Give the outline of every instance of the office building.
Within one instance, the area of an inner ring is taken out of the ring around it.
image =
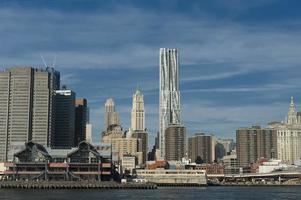
[[[196,133],[195,135],[189,138],[188,139],[188,157],[192,160],[190,161],[195,162],[198,164],[207,163],[211,163],[214,161],[213,150],[212,152],[213,144],[213,139],[212,135],[206,135],[203,133]]]
[[[110,98],[106,100],[105,107],[104,125],[105,131],[109,131],[113,129],[111,128],[117,125],[120,125],[119,116],[117,112],[115,110],[115,104],[113,99],[111,98]]]
[[[124,155],[122,159],[121,158],[122,173],[125,175],[132,175],[133,173],[133,171],[136,167],[136,162],[137,158],[135,156],[129,155]]]
[[[141,148],[142,156],[143,163],[145,163],[147,159],[148,147],[148,133],[144,131],[135,131],[132,133],[132,137],[138,139],[138,147],[137,147],[138,149]]]
[[[55,148],[68,148],[73,147],[75,146],[74,142],[75,128],[75,94],[72,90],[68,90],[64,88],[64,89],[55,91],[55,103],[56,101],[55,108],[56,115],[55,120],[55,133],[54,137],[53,146]]]
[[[177,125],[169,125],[165,131],[165,159],[168,161],[180,161],[184,156],[185,158],[186,146],[186,128],[183,126],[179,125],[175,124]]]
[[[161,157],[165,159],[165,132],[169,125],[174,124],[181,124],[180,111],[180,94],[179,90],[178,67],[178,49],[161,48],[160,51],[160,64],[159,62],[160,67],[159,72],[160,70],[160,89],[159,116],[160,130],[159,128],[160,136],[160,145]]]
[[[129,128],[133,131],[145,131],[145,119],[144,102],[143,95],[139,88],[138,88],[133,96],[132,104],[131,119],[131,128]]]
[[[120,126],[115,126],[112,130],[105,133],[102,137],[102,143],[104,144],[111,145],[112,147],[112,152],[117,153],[117,161],[121,161],[124,155],[131,155],[136,157],[139,165],[143,164],[142,157],[142,147],[138,145],[141,144],[141,139],[139,139],[132,137],[127,137]]]
[[[143,155],[142,157],[143,163],[145,163],[147,159],[148,145],[148,133],[146,132],[145,123],[145,118],[144,101],[142,92],[138,88],[133,96],[132,105],[131,120],[130,135],[135,138],[140,139],[139,142],[138,146],[141,146]]]
[[[234,154],[227,155],[222,158],[221,160],[223,164],[225,167],[225,174],[235,174],[239,173],[239,168],[237,160],[237,156],[235,152]]]
[[[296,107],[295,106],[293,97],[291,97],[291,100],[289,108],[288,114],[285,121],[281,123],[276,123],[270,124],[270,127],[277,130],[277,158],[288,164],[293,164],[295,160],[299,160],[301,157],[301,113],[296,111]]]
[[[236,146],[238,165],[241,167],[249,167],[251,163],[256,163],[257,160],[261,158],[271,159],[272,158],[276,158],[277,154],[277,131],[273,129],[263,129],[259,126],[253,126],[250,128],[241,128],[236,131],[236,140],[237,144]]]
[[[92,124],[88,123],[87,125],[86,123],[86,141],[90,143],[93,143],[92,134]]]
[[[222,158],[226,155],[228,155],[232,152],[231,151],[235,149],[235,144],[233,140],[234,139],[217,139],[215,146],[215,156],[216,160],[220,160]]]
[[[27,142],[31,140],[46,146],[50,146],[53,138],[54,130],[54,113],[52,107],[54,103],[54,89],[59,86],[59,72],[57,72],[51,68],[43,69],[37,69],[29,67],[13,67],[0,72],[0,138],[0,160],[4,161],[8,160],[8,153],[16,144]]]
[[[74,145],[77,146],[81,141],[86,140],[87,120],[88,122],[87,116],[88,118],[88,113],[87,100],[85,99],[76,99],[75,104],[75,130]]]

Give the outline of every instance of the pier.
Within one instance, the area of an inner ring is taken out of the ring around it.
[[[106,182],[100,182],[94,181],[96,182],[76,181],[1,181],[0,184],[0,189],[4,188],[15,189],[157,189],[157,185],[150,183],[128,183]]]

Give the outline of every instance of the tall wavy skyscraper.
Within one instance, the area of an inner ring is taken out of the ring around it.
[[[159,112],[160,128],[159,132],[160,136],[159,138],[160,142],[159,142],[161,154],[161,158],[165,158],[165,131],[168,126],[172,124],[175,125],[179,125],[181,120],[180,117],[180,96],[178,78],[178,50],[176,49],[164,48],[160,48],[160,99]]]

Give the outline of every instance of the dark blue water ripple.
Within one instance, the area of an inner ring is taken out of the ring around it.
[[[0,200],[66,200],[99,200],[106,199],[110,200],[123,199],[152,199],[150,200],[162,199],[166,200],[173,199],[195,199],[202,200],[200,199],[233,200],[250,200],[257,199],[280,200],[301,199],[301,187],[204,187],[202,188],[160,188],[157,190],[34,190],[0,189]]]

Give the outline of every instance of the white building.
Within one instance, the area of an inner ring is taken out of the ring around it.
[[[144,102],[143,95],[139,89],[138,88],[133,96],[132,106],[131,119],[131,131],[144,131],[145,129],[145,119]]]
[[[168,185],[172,184],[181,185],[193,185],[191,184],[198,185],[207,185],[207,181],[206,172],[205,170],[172,170],[159,169],[155,170],[136,170],[137,176],[137,177],[141,179],[145,179],[149,182],[151,182],[160,185]]]
[[[129,173],[131,176],[133,173],[133,171],[136,167],[136,157],[134,156],[128,155],[124,155],[122,159],[121,160],[122,173]]]
[[[159,131],[160,135],[159,140],[159,147],[161,151],[161,157],[165,159],[165,131],[167,127],[171,124],[180,124],[181,121],[180,116],[180,94],[179,90],[178,67],[178,49],[160,48],[160,64],[159,62],[160,67],[159,72],[160,70],[160,88],[159,119],[160,127]]]
[[[92,124],[88,123],[87,125],[86,123],[86,140],[87,142],[92,143],[93,142],[92,139]]]
[[[284,162],[289,164],[293,164],[295,160],[299,160],[301,157],[301,113],[297,113],[296,110],[294,102],[293,97],[291,97],[291,101],[287,117],[286,118],[285,122],[270,125],[272,129],[273,128],[277,129],[277,145],[278,159],[280,159]]]
[[[257,172],[262,173],[270,173],[276,170],[282,170],[286,168],[287,168],[289,167],[285,164],[281,163],[281,160],[271,160],[267,162],[263,162],[263,164],[259,166],[259,171]]]

